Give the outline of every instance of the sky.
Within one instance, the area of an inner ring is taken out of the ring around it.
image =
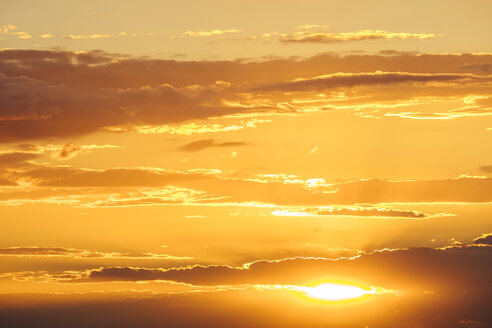
[[[483,328],[492,326],[489,305],[492,301],[492,70],[491,1],[314,1],[241,0],[227,1],[21,1],[0,3],[0,321],[11,327],[327,327]]]

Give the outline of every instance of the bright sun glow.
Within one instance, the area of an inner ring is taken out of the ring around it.
[[[297,290],[305,293],[309,297],[315,298],[323,300],[335,301],[352,299],[361,297],[365,295],[371,294],[375,294],[376,290],[374,287],[369,290],[366,290],[356,286],[345,285],[329,283],[325,283],[314,287],[309,287],[299,286],[296,288]]]

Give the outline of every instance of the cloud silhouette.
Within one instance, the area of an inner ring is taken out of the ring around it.
[[[442,292],[465,290],[479,292],[486,288],[492,271],[492,247],[487,245],[464,245],[460,244],[437,249],[423,247],[419,248],[384,250],[361,254],[352,258],[329,259],[325,258],[292,258],[277,260],[258,260],[239,267],[233,267],[225,265],[194,266],[163,269],[124,267],[105,267],[79,273],[73,272],[73,281],[130,281],[163,280],[198,285],[209,285],[214,286],[252,284],[287,284],[304,285],[325,279],[343,279],[347,281],[361,281],[403,291],[420,290],[432,290]]]
[[[476,244],[481,244],[492,245],[492,233],[488,233],[490,234],[483,234],[482,236],[475,239],[472,241]]]

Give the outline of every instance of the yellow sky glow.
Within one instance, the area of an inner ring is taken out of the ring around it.
[[[33,1],[19,0],[0,3],[0,327],[93,327],[97,328],[216,327],[345,327],[491,328],[492,224],[492,1],[480,0],[364,0],[140,0]]]

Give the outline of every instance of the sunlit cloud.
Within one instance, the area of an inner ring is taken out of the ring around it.
[[[328,25],[310,24],[303,24],[305,25],[300,25],[296,26],[296,29],[308,29],[321,28],[325,29],[330,27]]]
[[[121,32],[117,34],[101,34],[81,35],[72,35],[74,34],[66,35],[64,38],[72,40],[84,40],[97,39],[101,39],[117,37],[122,37],[129,36],[133,37],[137,35],[133,33]]]
[[[18,27],[14,25],[8,24],[9,25],[4,25],[0,26],[0,34],[17,36],[20,39],[28,39],[32,38],[32,35],[24,31],[18,31]]]
[[[468,74],[418,73],[400,72],[387,72],[377,71],[369,73],[337,73],[317,76],[312,78],[299,78],[292,81],[256,88],[256,91],[297,91],[322,90],[339,87],[351,87],[367,85],[375,85],[386,84],[388,85],[400,83],[417,83],[436,82],[447,83],[445,82],[466,81],[490,83],[492,78],[487,76]]]
[[[94,258],[103,259],[107,258],[116,259],[149,259],[172,260],[189,260],[194,258],[192,257],[182,257],[165,254],[143,253],[136,252],[132,253],[108,252],[93,251],[59,247],[23,246],[25,247],[18,247],[0,248],[0,257],[4,256],[23,257],[59,257],[82,258]]]
[[[427,214],[412,210],[402,210],[390,208],[366,206],[352,206],[350,207],[331,207],[282,209],[276,210],[272,212],[273,215],[278,216],[321,217],[326,216],[326,217],[335,216],[362,217],[392,219],[424,219],[449,216],[454,216],[454,214],[447,214],[443,213],[433,214]]]
[[[195,37],[206,37],[223,35],[227,33],[237,33],[240,31],[236,29],[227,29],[223,30],[217,29],[213,29],[215,30],[203,31],[187,31],[182,34],[182,36]]]
[[[393,39],[399,39],[403,40],[410,39],[415,39],[420,40],[433,38],[437,35],[429,33],[405,33],[391,32],[383,30],[361,30],[354,32],[336,33],[314,32],[310,31],[298,32],[291,34],[281,34],[280,41],[290,43],[328,43],[348,41],[358,41],[380,39],[388,40]],[[308,25],[307,29],[319,27],[315,25],[310,26]]]
[[[155,126],[138,126],[133,129],[140,134],[167,134],[188,135],[208,133],[214,133],[232,131],[241,130],[247,128],[255,128],[258,124],[271,122],[271,119],[248,119],[246,120],[242,120],[235,124],[229,125],[216,123],[198,124],[193,122],[176,126],[165,125]],[[117,132],[126,131],[126,127],[110,127],[105,130]]]
[[[64,145],[58,144],[21,144],[13,148],[4,150],[0,150],[0,165],[2,162],[6,164],[10,161],[22,162],[40,157],[43,153],[50,153],[51,158],[63,161],[71,159],[82,154],[88,154],[95,150],[110,149],[122,149],[125,147],[113,145],[82,145],[69,143]]]
[[[487,233],[489,234],[483,234],[483,235],[479,237],[474,239],[473,241],[475,244],[479,244],[492,245],[492,233]]]

